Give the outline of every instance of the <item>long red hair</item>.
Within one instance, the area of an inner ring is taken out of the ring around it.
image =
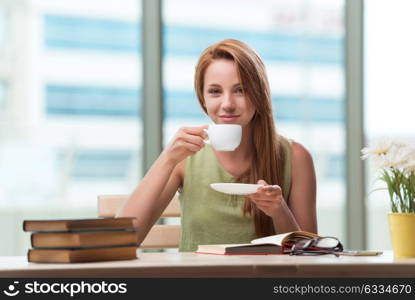
[[[255,107],[256,111],[251,121],[252,133],[252,147],[253,155],[251,167],[246,173],[241,176],[238,180],[252,183],[257,183],[258,180],[263,179],[269,184],[283,186],[283,171],[285,157],[284,153],[281,149],[279,137],[277,134],[272,112],[271,94],[268,79],[266,73],[265,66],[259,56],[252,48],[238,40],[230,39],[226,39],[209,47],[203,52],[198,61],[196,68],[194,83],[197,96],[200,103],[205,112],[207,113],[204,103],[203,91],[204,85],[204,76],[207,68],[215,59],[227,59],[235,62],[242,87],[248,100]],[[275,234],[272,219],[265,214],[260,210],[246,197],[243,209],[243,214],[253,216],[257,236],[265,236]]]

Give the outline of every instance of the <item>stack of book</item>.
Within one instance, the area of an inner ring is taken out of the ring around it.
[[[137,251],[138,245],[136,229],[133,224],[134,218],[104,218],[82,219],[44,220],[25,220],[23,223],[23,230],[27,232],[31,232],[31,244],[32,248],[27,252],[28,262],[55,262],[60,263],[83,262],[104,261],[133,259],[137,258]]]

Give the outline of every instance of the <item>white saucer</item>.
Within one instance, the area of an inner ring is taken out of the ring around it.
[[[243,195],[254,194],[261,185],[259,184],[254,184],[232,183],[213,183],[209,185],[211,186],[211,188],[219,192],[226,193],[224,194]]]

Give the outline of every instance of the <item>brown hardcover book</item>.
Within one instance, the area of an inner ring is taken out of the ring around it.
[[[80,231],[112,230],[131,228],[132,230],[134,227],[133,222],[135,218],[129,217],[125,217],[121,218],[102,218],[80,219],[69,219],[35,220],[24,220],[23,225],[23,230],[31,232],[57,232]]]
[[[110,247],[98,248],[76,249],[29,249],[27,256],[29,262],[37,262],[60,263],[92,262],[101,261],[124,260],[133,259],[137,258],[137,246],[131,246],[129,247]]]
[[[33,248],[67,248],[90,247],[120,246],[125,245],[138,245],[137,236],[136,231],[107,231],[85,232],[79,232],[49,233],[44,232],[34,233],[31,234],[31,244]]]
[[[199,245],[195,253],[204,254],[209,254],[232,255],[242,255],[255,254],[259,255],[270,254],[282,254],[282,250],[281,246],[269,244],[258,245],[252,244],[213,244],[209,245]]]

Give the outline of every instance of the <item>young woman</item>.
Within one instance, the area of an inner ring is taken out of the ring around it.
[[[317,232],[316,209],[316,180],[312,159],[308,151],[299,143],[290,141],[277,134],[272,113],[270,89],[263,62],[253,49],[240,41],[228,39],[208,47],[202,54],[196,66],[195,87],[198,99],[205,113],[217,124],[238,124],[242,126],[242,139],[237,149],[231,152],[219,152],[203,142],[207,137],[204,130],[207,126],[181,128],[159,157],[123,206],[117,216],[136,216],[138,231],[140,243],[178,190],[182,214],[182,236],[179,251],[194,251],[201,244],[247,243],[254,238],[296,230]],[[209,183],[230,182],[257,183],[262,185],[256,193],[246,196],[233,196],[220,193],[211,189]]]

